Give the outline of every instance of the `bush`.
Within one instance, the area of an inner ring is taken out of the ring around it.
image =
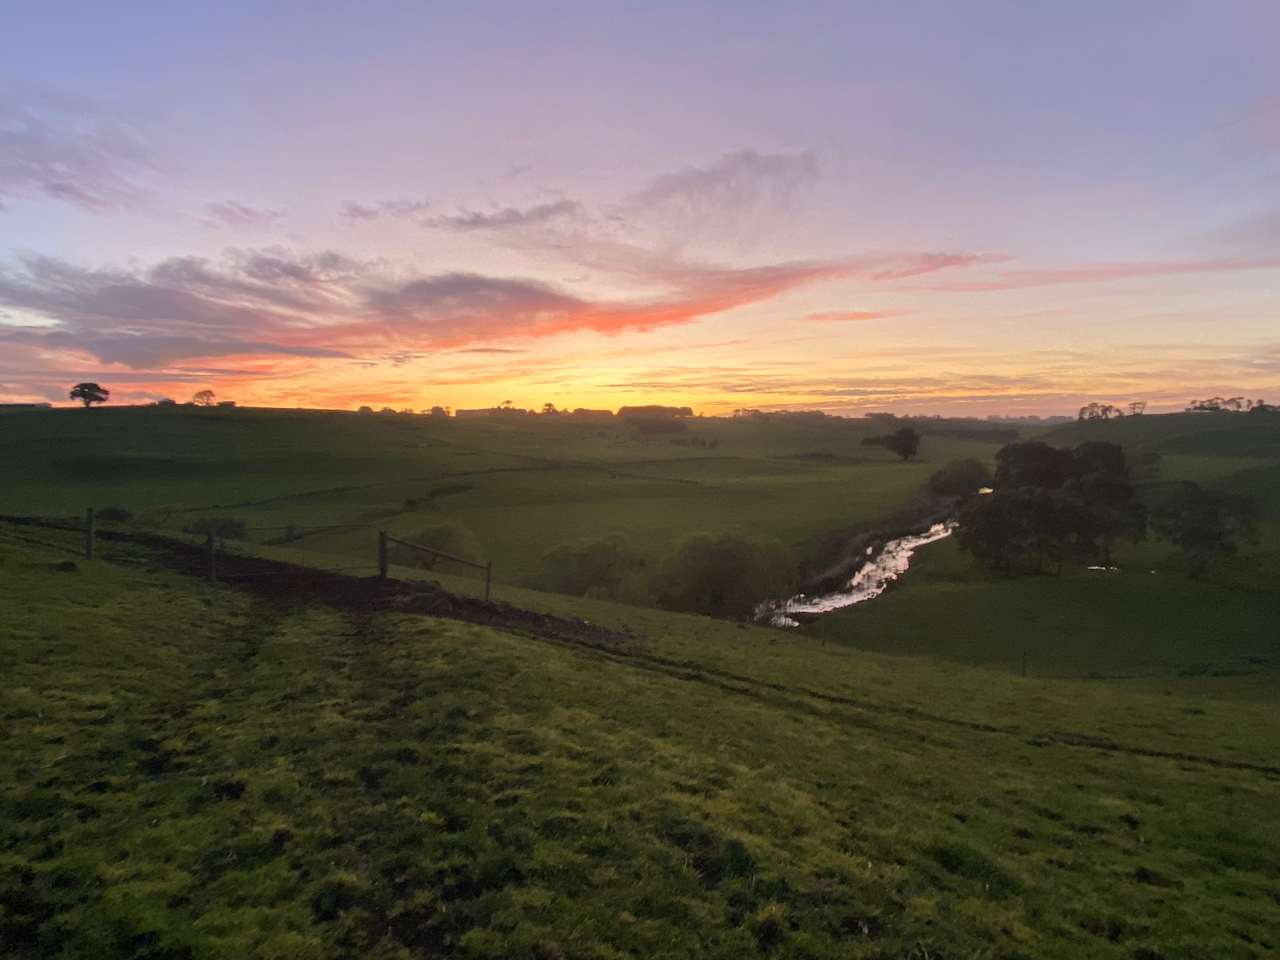
[[[983,463],[974,459],[954,460],[934,473],[928,481],[929,489],[935,493],[948,496],[970,496],[976,494],[980,488],[991,486],[991,473]]]
[[[762,601],[780,596],[794,586],[795,568],[785,548],[776,542],[753,539],[733,534],[698,533],[685,539],[667,559],[654,583],[654,594],[660,605],[669,609],[726,617],[746,617]]]
[[[206,517],[195,521],[184,528],[185,532],[193,534],[204,535],[210,534],[222,539],[246,539],[246,524],[241,520],[230,518]]]
[[[95,515],[97,519],[109,522],[127,522],[132,519],[132,515],[129,510],[119,507],[113,507],[109,506],[96,510]]]
[[[614,534],[603,538],[561,543],[542,557],[542,572],[533,579],[533,585],[540,589],[573,595],[638,603],[648,600],[645,579],[648,567],[646,560],[623,534]]]

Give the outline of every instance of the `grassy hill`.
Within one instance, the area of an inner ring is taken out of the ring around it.
[[[2,765],[14,773],[0,785],[0,931],[10,955],[77,957],[618,957],[622,956],[927,957],[1265,957],[1275,952],[1280,893],[1275,884],[1279,729],[1270,706],[1119,693],[1111,688],[885,657],[758,628],[560,597],[559,611],[629,628],[594,643],[401,612],[405,603],[352,605],[287,590],[286,580],[209,585],[169,569],[166,557],[138,544],[107,543],[99,560],[65,569],[75,536],[6,525],[0,529],[0,669],[4,672]]]
[[[582,424],[566,418],[457,420],[312,411],[228,410],[179,407],[41,411],[0,417],[0,435],[23,455],[0,462],[0,513],[79,516],[88,505],[130,509],[139,524],[177,531],[204,516],[243,519],[257,543],[289,536],[286,526],[330,528],[291,538],[293,546],[332,554],[371,559],[378,528],[403,537],[446,523],[462,551],[492,560],[498,580],[522,584],[539,573],[543,554],[560,543],[621,533],[655,559],[688,532],[750,531],[798,550],[814,535],[870,521],[907,504],[939,465],[958,456],[993,456],[998,443],[940,435],[926,437],[918,460],[903,464],[882,448],[861,446],[874,427],[852,420],[832,429],[798,425],[768,427],[745,421],[693,420],[686,433],[649,439],[622,425]]]
[[[687,530],[739,529],[774,536],[800,555],[826,532],[872,523],[911,501],[933,468],[956,456],[992,457],[996,441],[927,434],[920,463],[900,464],[860,442],[873,428],[697,421],[680,443],[561,421],[469,422],[280,411],[90,410],[0,416],[0,440],[23,455],[0,460],[0,513],[77,515],[87,504],[124,506],[136,514],[85,563],[75,532],[0,521],[0,769],[0,923],[2,953],[26,958],[473,957],[1116,958],[1263,958],[1280,951],[1280,805],[1279,506],[1270,439],[1239,418],[1153,417],[1049,430],[1051,443],[1107,438],[1161,457],[1150,489],[1189,478],[1252,496],[1264,514],[1264,542],[1192,584],[1156,542],[1125,549],[1118,573],[1074,570],[1061,577],[991,578],[945,540],[922,550],[909,576],[879,599],[789,632],[533,590],[523,585],[555,542],[622,532],[657,555]],[[472,603],[481,586],[466,575],[393,567],[390,586],[317,571],[372,572],[375,530],[410,531],[441,520],[458,524],[498,569],[497,607]],[[174,533],[201,516],[237,516],[252,527],[213,585],[198,579],[200,556],[138,534]],[[282,526],[338,525],[280,542]]]

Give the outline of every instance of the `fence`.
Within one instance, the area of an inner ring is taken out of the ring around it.
[[[95,560],[97,542],[100,537],[131,539],[163,536],[149,531],[132,536],[122,535],[119,531],[105,532],[99,529],[98,517],[94,508],[87,508],[82,526],[72,518],[30,518],[8,517],[3,519],[35,523],[73,534],[81,531],[83,537],[83,557],[89,561]],[[389,545],[394,544],[444,560],[484,571],[484,602],[490,601],[492,586],[492,561],[479,562],[454,555],[441,550],[392,537],[383,529],[378,534],[376,569],[379,579],[388,579]],[[217,582],[219,575],[219,555],[225,560],[247,557],[228,549],[227,539],[234,539],[210,530],[205,536],[203,572],[206,581]],[[295,525],[243,528],[236,533],[257,533],[288,531],[301,536],[315,532],[354,529],[348,524],[333,524],[324,526],[304,527]],[[340,568],[316,567],[324,572],[344,574],[372,570],[371,565],[365,564]],[[276,576],[289,576],[287,572],[273,573],[255,572],[247,575],[241,570],[234,575],[237,580]],[[265,560],[269,558],[248,554],[250,559]]]
[[[386,580],[388,573],[388,545],[392,543],[440,558],[485,571],[484,601],[488,602],[490,598],[492,573],[492,560],[481,563],[465,559],[434,548],[412,543],[392,537],[385,531],[379,531],[378,557],[379,577]]]

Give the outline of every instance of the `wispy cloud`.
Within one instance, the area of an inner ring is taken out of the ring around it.
[[[12,96],[0,98],[0,197],[40,196],[62,201],[95,213],[103,213],[134,206],[146,195],[145,181],[157,169],[140,134],[132,126],[85,103],[67,98],[33,94],[20,103]]]
[[[438,228],[461,231],[479,231],[506,230],[540,225],[579,214],[583,209],[578,202],[565,199],[523,208],[505,207],[487,212],[465,210],[455,215],[433,217],[424,221],[424,225]]]
[[[1280,256],[1234,257],[1156,261],[1139,261],[1093,264],[1055,268],[1009,270],[987,278],[929,283],[929,289],[960,292],[979,292],[1009,290],[1054,285],[1091,283],[1153,277],[1213,273],[1280,269]]]
[[[379,200],[366,203],[348,202],[341,208],[340,213],[345,219],[369,221],[384,218],[418,220],[425,216],[431,205],[427,200],[405,198]]]
[[[42,319],[42,326],[0,324],[0,340],[83,351],[107,362],[143,369],[204,357],[262,355],[390,361],[415,352],[451,348],[499,349],[493,341],[552,336],[579,330],[608,334],[684,324],[771,299],[798,288],[847,277],[872,281],[945,269],[982,259],[976,255],[898,254],[825,262],[795,262],[735,268],[657,260],[652,278],[666,293],[623,300],[582,296],[534,279],[455,272],[407,277],[377,261],[359,261],[330,250],[302,255],[280,247],[261,250],[229,250],[219,262],[197,257],[170,258],[148,267],[127,270],[87,269],[50,257],[26,257],[16,269],[0,269],[0,306]]]
[[[233,200],[206,203],[203,209],[203,216],[198,219],[210,226],[227,226],[231,227],[262,226],[277,222],[283,216],[282,211],[275,209],[253,207]]]
[[[820,175],[818,162],[812,153],[770,154],[745,149],[724,155],[720,160],[705,166],[691,166],[679,171],[658,176],[628,198],[625,207],[634,210],[676,210],[689,213],[702,214],[765,204],[776,205],[787,202],[796,191],[817,181]]]
[[[864,321],[882,319],[899,315],[896,311],[828,311],[808,314],[804,319],[808,322],[815,323],[840,323]]]

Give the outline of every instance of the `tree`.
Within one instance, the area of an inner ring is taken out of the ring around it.
[[[1040,441],[1025,441],[1004,446],[996,455],[997,466],[994,481],[997,490],[1010,490],[1026,486],[1037,487],[1043,489],[1058,489],[1065,485],[1072,476],[1071,452],[1067,449],[1057,448]]]
[[[90,408],[93,403],[105,403],[109,399],[110,391],[93,382],[83,382],[74,386],[69,393],[70,399],[82,402],[85,408]]]
[[[1110,564],[1112,544],[1120,538],[1142,539],[1146,531],[1146,513],[1136,496],[1122,448],[1113,443],[1090,441],[1069,450],[1034,441],[1007,445],[996,456],[995,494],[975,499],[961,511],[958,543],[991,568],[1008,573],[1042,571],[1046,563],[1054,563],[1059,573],[1067,558],[1098,559]]]
[[[748,616],[761,601],[784,594],[791,589],[794,578],[794,567],[784,547],[774,541],[763,541],[732,534],[699,533],[686,538],[665,562],[654,584],[654,591],[659,604],[670,609],[707,614],[713,616]]]
[[[1187,484],[1179,494],[1159,506],[1153,513],[1153,526],[1157,534],[1177,549],[1191,578],[1204,576],[1213,560],[1237,553],[1241,543],[1258,543],[1258,523],[1255,509],[1250,502],[1240,497],[1203,489],[1198,484]]]
[[[1008,575],[1026,572],[1041,573],[1047,561],[1054,563],[1058,573],[1069,553],[1074,519],[1071,500],[1061,492],[1026,487],[1007,491],[998,491],[991,496],[970,498],[961,510],[956,536],[960,546],[991,568]]]
[[[1146,401],[1139,400],[1130,402],[1128,405],[1130,415],[1135,416],[1144,415],[1147,404]]]
[[[1079,409],[1078,416],[1079,421],[1107,420],[1124,416],[1124,412],[1119,408],[1111,404],[1105,403],[1092,402]]]
[[[558,411],[555,403],[548,402],[543,404],[541,411],[543,415],[551,416],[557,414]]]
[[[358,409],[357,413],[363,415],[370,415],[374,412],[371,406],[365,405],[361,405]]]
[[[894,452],[904,461],[908,460],[918,452],[921,437],[919,433],[910,427],[903,427],[891,433],[863,438],[862,444],[868,446],[881,446]]]
[[[195,405],[208,407],[215,405],[215,393],[210,389],[203,389],[193,394],[192,401]]]
[[[543,555],[539,573],[532,579],[539,588],[567,594],[642,603],[648,602],[647,565],[644,557],[623,534],[616,533],[604,537],[560,544]]]
[[[991,484],[991,473],[983,463],[974,459],[963,459],[950,462],[931,476],[928,483],[929,489],[938,494],[948,496],[972,496],[982,488]]]
[[[1072,452],[1072,476],[1066,488],[1078,501],[1080,506],[1075,525],[1077,551],[1083,555],[1100,558],[1104,564],[1110,565],[1112,545],[1119,538],[1139,540],[1146,534],[1146,510],[1138,500],[1130,476],[1123,449],[1114,443],[1091,441],[1077,446]]]

